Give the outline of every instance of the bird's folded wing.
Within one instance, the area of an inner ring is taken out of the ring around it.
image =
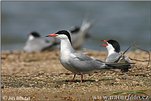
[[[94,60],[94,59],[84,54],[80,53],[74,53],[72,56],[72,57],[74,60],[87,61]]]

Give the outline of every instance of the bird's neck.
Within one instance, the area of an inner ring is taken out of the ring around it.
[[[30,35],[28,39],[28,40],[32,40],[35,39],[34,36]]]
[[[114,52],[116,51],[112,48],[107,48],[108,52],[108,56],[111,56],[109,55],[113,54],[118,52]]]
[[[66,56],[71,54],[69,53],[73,53],[74,51],[74,50],[69,40],[70,39],[62,39],[61,42],[61,46],[60,44],[61,50],[61,55]]]

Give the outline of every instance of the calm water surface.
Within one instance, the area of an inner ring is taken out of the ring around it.
[[[106,50],[100,46],[100,40],[105,39],[115,39],[119,41],[121,45],[122,49],[126,49],[132,42],[136,42],[140,47],[151,50],[151,2],[113,2],[102,2],[104,1],[96,2],[69,2],[65,1],[61,2],[31,2],[27,2],[2,2],[2,38],[1,36],[2,42],[2,50],[22,50],[23,47],[27,39],[27,34],[32,31],[37,31],[42,35],[46,35],[49,33],[55,32],[61,29],[68,29],[73,26],[80,25],[83,19],[86,18],[95,21],[90,31],[92,35],[92,38],[86,41],[83,47],[85,48],[97,50]]]

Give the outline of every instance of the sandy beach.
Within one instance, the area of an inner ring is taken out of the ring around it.
[[[26,53],[22,51],[3,51],[1,54],[1,60],[2,65],[1,70],[1,78],[3,87],[2,88],[2,101],[10,101],[14,100],[23,101],[105,101],[105,99],[109,99],[106,101],[121,101],[121,96],[123,96],[128,99],[128,97],[132,101],[142,101],[142,99],[147,99],[143,101],[151,101],[151,60],[147,67],[148,53],[141,51],[132,51],[125,54],[133,59],[138,59],[142,61],[138,61],[132,60],[135,64],[127,73],[123,73],[118,70],[114,71],[109,69],[108,71],[104,70],[89,74],[84,74],[84,82],[80,83],[80,76],[77,76],[75,82],[71,82],[73,75],[70,71],[68,71],[60,64],[59,57],[59,51],[43,52],[30,53]],[[99,59],[104,60],[107,54],[106,52],[88,50],[86,53],[88,55]],[[120,96],[117,100],[113,100],[116,96]],[[134,99],[134,96],[139,99]]]

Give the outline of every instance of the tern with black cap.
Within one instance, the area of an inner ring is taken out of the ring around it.
[[[49,41],[41,37],[39,33],[34,31],[34,32],[29,33],[28,39],[23,49],[25,50],[23,51],[30,52],[39,52],[47,50],[51,50],[50,49],[52,50],[54,47],[55,46],[59,43],[56,43],[56,42],[52,40],[53,41]]]
[[[131,63],[131,61],[127,56],[123,55],[120,51],[120,44],[115,40],[101,40],[105,43],[101,45],[104,47],[106,47],[106,48],[108,52],[108,53],[107,57],[105,61],[109,63],[117,63],[122,62]],[[128,71],[128,69],[132,66],[130,65],[128,66],[126,67],[128,68],[123,68],[122,72],[123,71]]]

